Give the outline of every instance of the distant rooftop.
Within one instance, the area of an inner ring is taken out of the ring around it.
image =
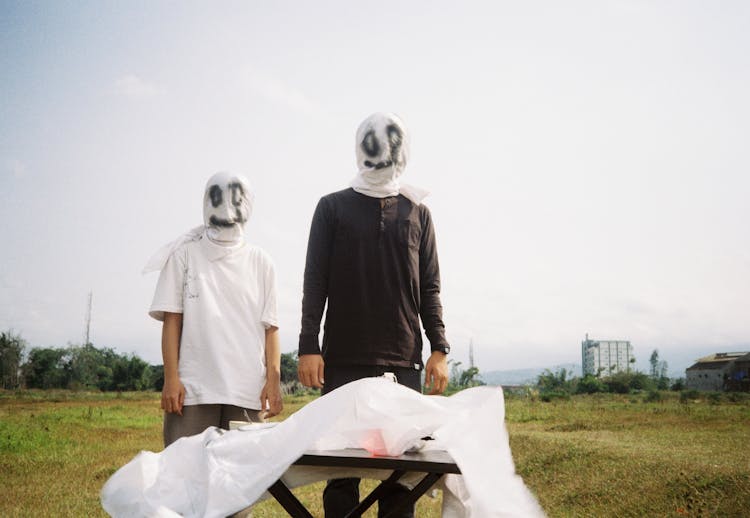
[[[747,356],[750,361],[750,352],[723,352],[721,353],[717,353],[700,358],[690,367],[686,370],[697,369],[709,369],[720,368],[727,363],[740,359]]]

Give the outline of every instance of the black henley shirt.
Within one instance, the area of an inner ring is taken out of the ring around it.
[[[328,303],[325,320],[322,353],[326,365],[379,365],[422,368],[422,341],[419,321],[420,317],[433,350],[447,346],[442,314],[438,257],[430,212],[426,206],[414,204],[402,195],[382,199],[366,196],[350,188],[322,197],[313,216],[308,244],[304,280],[299,354],[321,354],[318,338],[324,307]]]

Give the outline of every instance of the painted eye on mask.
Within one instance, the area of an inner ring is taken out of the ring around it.
[[[386,132],[390,143],[391,161],[395,163],[399,161],[399,157],[400,151],[403,141],[403,135],[400,129],[395,125],[387,125]]]
[[[380,145],[374,131],[370,129],[365,135],[362,141],[362,148],[368,156],[373,157],[373,158],[379,156],[380,152]]]
[[[209,194],[210,200],[213,208],[217,207],[223,202],[223,197],[221,188],[217,185],[213,185],[210,187]]]
[[[243,198],[244,196],[244,192],[241,184],[237,183],[228,184],[228,188],[231,196],[231,202],[236,208],[242,205]]]

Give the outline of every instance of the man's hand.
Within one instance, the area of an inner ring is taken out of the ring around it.
[[[298,365],[298,376],[301,383],[305,386],[315,388],[322,388],[324,381],[324,362],[322,356],[319,354],[306,354],[299,356]]]
[[[184,386],[178,377],[166,379],[162,391],[161,408],[168,413],[175,413],[181,416],[186,391]]]
[[[272,417],[280,414],[283,408],[283,404],[279,382],[267,381],[262,389],[260,398],[261,400],[261,415],[264,419]]]
[[[447,354],[435,350],[428,359],[425,370],[425,389],[429,390],[428,395],[442,394],[447,387],[449,377],[448,375]]]

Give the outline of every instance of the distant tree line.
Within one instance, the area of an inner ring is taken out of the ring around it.
[[[603,377],[601,372],[580,377],[574,376],[572,372],[563,368],[555,372],[547,370],[537,377],[536,386],[541,399],[546,400],[557,398],[566,398],[573,394],[612,393],[625,394],[636,391],[644,391],[651,392],[670,389],[676,391],[684,390],[685,384],[683,377],[673,380],[667,377],[667,362],[659,360],[658,350],[654,350],[650,358],[651,368],[650,374],[643,373],[635,370],[619,372]]]
[[[0,365],[3,389],[31,388],[42,389],[90,389],[106,391],[161,390],[163,383],[163,367],[151,365],[135,355],[122,355],[109,348],[98,348],[91,344],[73,345],[63,348],[33,347],[26,353],[27,343],[19,334],[8,331],[0,333]]]
[[[40,347],[29,348],[27,342],[18,334],[11,331],[0,332],[0,388],[5,389],[27,388],[32,389],[70,389],[111,391],[162,390],[164,381],[162,365],[151,365],[134,354],[127,355],[120,354],[110,348],[97,348],[93,344],[71,345],[64,348]],[[281,381],[288,393],[299,393],[307,391],[297,380],[297,353],[281,353]]]
[[[0,333],[0,389],[60,389],[118,391],[161,390],[164,382],[162,365],[151,365],[134,354],[126,355],[118,353],[110,348],[97,348],[93,344],[71,345],[64,348],[40,347],[29,348],[27,342],[17,333],[8,331]],[[298,358],[296,352],[281,353],[281,380],[284,393],[294,395],[318,392],[303,386],[298,379]],[[450,360],[451,372],[446,393],[450,394],[470,387],[484,384],[476,366],[463,369],[461,362]]]

